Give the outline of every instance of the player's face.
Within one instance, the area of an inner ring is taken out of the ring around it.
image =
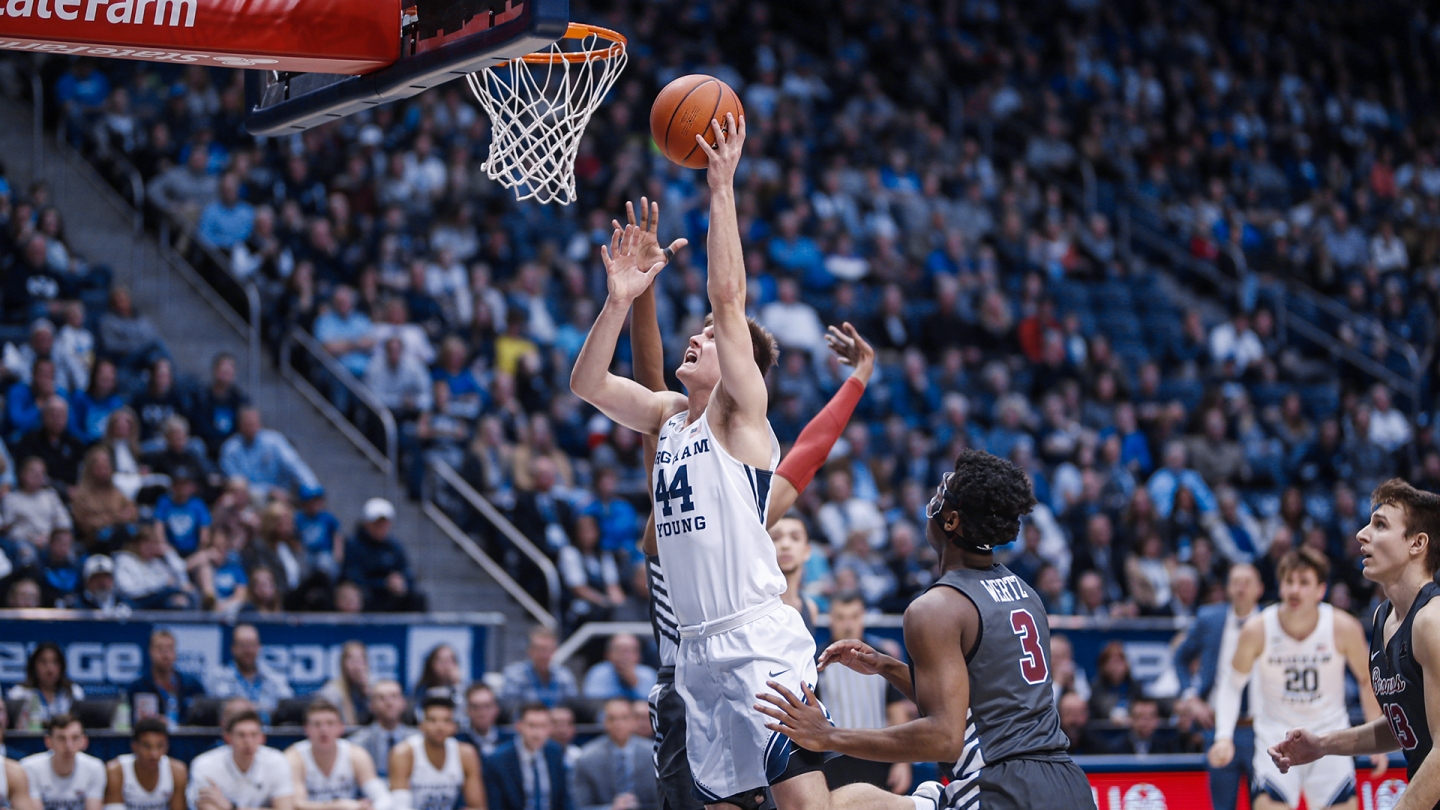
[[[265,740],[264,732],[259,722],[252,720],[245,720],[234,725],[230,731],[225,734],[225,742],[232,747],[236,759],[252,760]]]
[[[76,721],[62,728],[54,729],[47,734],[45,739],[47,747],[54,752],[56,758],[68,762],[73,760],[76,754],[85,750],[88,744],[88,740],[80,723]]]
[[[453,710],[444,707],[434,706],[426,709],[421,725],[421,730],[427,741],[434,745],[442,745],[445,739],[454,735],[456,731],[456,725],[453,718]]]
[[[803,522],[794,518],[782,518],[769,531],[775,546],[778,564],[781,572],[788,576],[802,569],[810,557],[811,551],[810,541]]]
[[[155,767],[168,751],[168,735],[157,733],[144,733],[132,741],[132,751],[135,755],[138,763],[142,763],[150,767]]]
[[[324,748],[328,750],[343,733],[344,729],[342,720],[336,713],[329,711],[316,711],[309,716],[305,723],[305,733],[307,738],[314,746]]]
[[[1416,538],[1407,538],[1405,534],[1405,516],[1401,507],[1391,504],[1382,504],[1373,511],[1370,522],[1356,534],[1361,548],[1362,572],[1366,578],[1376,581],[1385,581],[1397,576],[1412,559],[1412,551]]]
[[[686,347],[681,365],[676,372],[677,378],[690,389],[712,387],[719,382],[720,370],[715,343],[714,329],[711,325],[705,327],[701,333],[691,337]]]
[[[1279,586],[1281,598],[1288,609],[1311,609],[1319,605],[1323,599],[1326,588],[1325,583],[1320,582],[1314,571],[1308,568],[1301,568],[1289,572]]]

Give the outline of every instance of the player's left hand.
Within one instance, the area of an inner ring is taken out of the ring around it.
[[[716,146],[712,147],[699,132],[695,135],[699,147],[706,153],[708,160],[707,179],[713,188],[717,183],[727,185],[731,184],[743,151],[743,145],[746,135],[745,116],[741,115],[737,121],[733,113],[726,112],[725,121],[711,120],[711,127],[715,137]]]
[[[834,727],[808,684],[802,682],[803,699],[798,697],[778,682],[771,680],[766,685],[779,694],[757,694],[756,698],[765,703],[757,703],[754,709],[777,721],[764,726],[769,730],[783,734],[801,747],[814,752],[828,751],[828,739]]]
[[[850,322],[845,322],[841,327],[829,326],[825,335],[825,340],[828,346],[838,357],[841,363],[855,368],[854,376],[867,385],[873,372],[875,353],[874,349],[858,332]]]
[[[1388,768],[1389,764],[1389,757],[1385,754],[1370,755],[1370,759],[1372,767],[1371,774],[1373,778],[1378,779],[1382,777]]]
[[[651,267],[657,264],[668,264],[674,255],[689,242],[685,239],[677,239],[667,248],[660,245],[658,238],[659,203],[650,201],[643,195],[640,202],[640,218],[637,222],[634,202],[626,202],[627,224],[639,228],[637,246],[640,267]],[[616,232],[625,231],[617,220],[611,220]]]

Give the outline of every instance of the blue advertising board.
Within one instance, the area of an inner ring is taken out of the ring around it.
[[[505,619],[501,613],[347,617],[294,614],[275,620],[245,617],[244,621],[256,625],[262,642],[261,661],[285,675],[298,695],[313,693],[338,674],[341,649],[348,640],[366,643],[372,677],[398,680],[408,693],[419,679],[426,656],[443,643],[454,649],[465,682],[481,677],[490,666],[499,666],[494,654]],[[234,624],[221,622],[210,614],[141,612],[122,620],[93,618],[89,613],[65,611],[0,611],[0,688],[24,681],[26,659],[39,641],[55,641],[64,651],[69,676],[93,698],[118,694],[146,672],[148,640],[152,631],[164,628],[174,635],[177,645],[177,668],[202,678],[208,670],[230,663],[229,647]]]

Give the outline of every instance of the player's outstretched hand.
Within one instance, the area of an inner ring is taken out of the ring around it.
[[[1324,754],[1318,736],[1309,730],[1301,729],[1292,729],[1281,742],[1269,748],[1267,752],[1281,773],[1286,773],[1290,767],[1302,765],[1319,760]]]
[[[862,337],[851,323],[847,321],[841,327],[829,326],[825,338],[827,345],[838,357],[841,363],[856,368],[855,375],[863,384],[867,384],[873,372],[875,352],[872,346]]]
[[[627,225],[640,228],[637,242],[639,257],[638,263],[641,268],[652,267],[657,264],[668,264],[676,253],[689,242],[685,239],[676,239],[668,248],[660,246],[658,239],[659,202],[650,202],[647,197],[642,196],[640,203],[641,215],[637,223],[634,202],[626,202]],[[612,224],[616,232],[624,230],[618,221],[612,219]]]
[[[834,727],[808,683],[801,682],[804,698],[798,697],[778,682],[771,680],[766,685],[779,694],[757,693],[756,698],[764,703],[755,704],[755,709],[776,721],[765,726],[769,730],[786,735],[799,746],[813,752],[823,752],[828,750],[828,738]]]
[[[696,139],[699,146],[706,154],[708,159],[707,178],[711,185],[731,183],[742,154],[746,131],[745,118],[743,114],[736,120],[734,114],[727,112],[725,121],[712,120],[711,127],[715,137],[716,146],[712,147],[705,139],[703,133],[696,133]]]
[[[834,642],[825,649],[818,660],[818,669],[822,671],[831,663],[838,663],[862,674],[880,674],[884,671],[887,657],[861,641],[852,639]]]
[[[601,247],[602,258],[607,274],[607,284],[610,297],[627,305],[647,289],[659,272],[665,265],[664,261],[642,266],[640,241],[642,230],[636,225],[628,225],[623,229],[618,229],[613,233],[610,245]],[[689,240],[679,239],[672,244],[672,249],[683,248]]]
[[[1215,740],[1207,752],[1207,758],[1211,767],[1217,769],[1224,768],[1233,760],[1235,752],[1234,740]]]
[[[1387,754],[1377,754],[1369,756],[1372,767],[1371,772],[1372,778],[1379,779],[1384,775],[1389,765],[1389,758]]]

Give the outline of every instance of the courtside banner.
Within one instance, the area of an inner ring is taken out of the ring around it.
[[[396,61],[401,55],[401,0],[117,0],[0,0],[0,49],[74,55],[289,71],[356,75],[375,71]]]
[[[1212,806],[1207,773],[1202,770],[1176,770],[1136,772],[1087,773],[1098,810],[1210,810]],[[1381,778],[1372,777],[1367,760],[1357,762],[1357,786],[1358,810],[1393,810],[1406,787],[1405,769],[1392,767]],[[1238,798],[1237,810],[1251,810],[1247,791],[1242,789]],[[1300,810],[1306,810],[1306,805],[1302,799]]]
[[[261,661],[286,677],[298,696],[314,692],[339,673],[341,647],[350,639],[366,643],[372,677],[399,680],[408,694],[421,676],[425,658],[440,644],[454,649],[464,683],[481,677],[492,664],[491,643],[498,643],[498,627],[504,623],[500,614],[436,614],[420,616],[365,616],[362,622],[300,614],[281,621],[254,620],[262,642]],[[148,671],[148,638],[155,629],[166,629],[176,637],[177,668],[203,678],[208,671],[231,663],[230,642],[234,626],[200,614],[144,613],[123,621],[68,618],[60,620],[10,619],[17,613],[34,615],[40,611],[2,611],[0,617],[0,689],[24,681],[27,656],[40,641],[55,641],[64,650],[68,675],[93,698],[119,694]]]

